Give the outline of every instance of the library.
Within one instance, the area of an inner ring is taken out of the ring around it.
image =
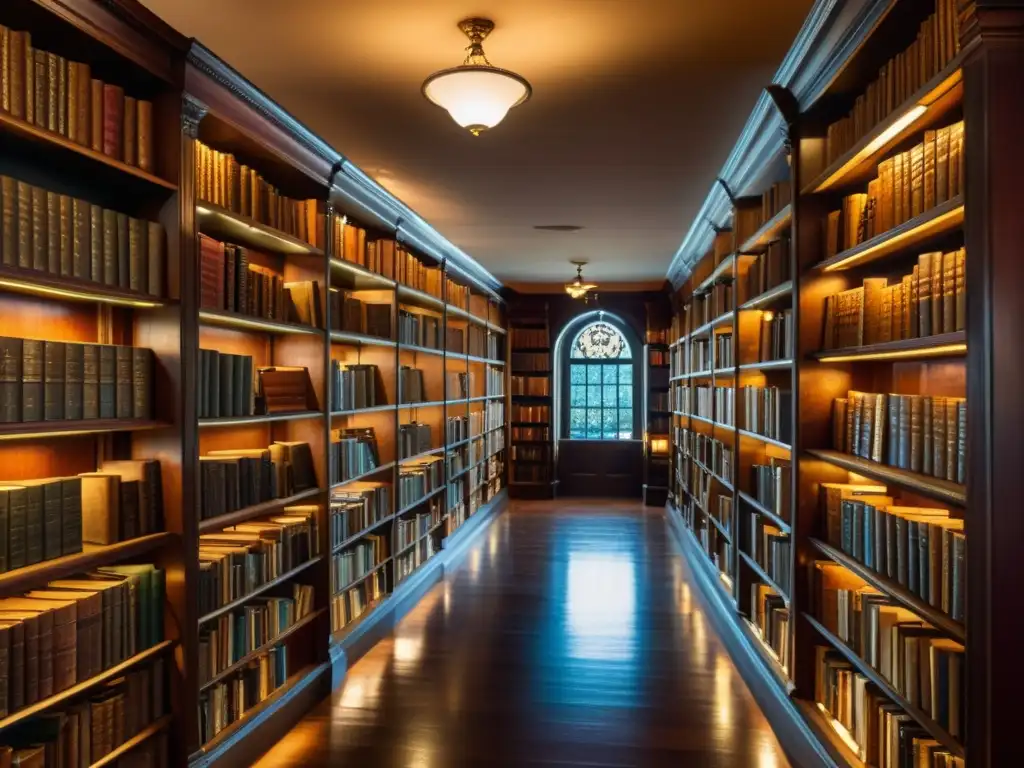
[[[1016,595],[1024,593],[1021,408],[1024,166],[1024,3],[1019,0],[636,0],[630,3],[490,2],[253,3],[242,0],[3,0],[0,4],[0,768],[206,768],[210,766],[824,766],[838,768],[998,768],[1017,764],[1015,693],[1024,687]]]

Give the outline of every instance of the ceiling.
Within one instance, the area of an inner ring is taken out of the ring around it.
[[[811,5],[811,0],[496,0],[480,4],[439,0],[141,0],[181,33],[199,39],[505,283],[563,282],[574,274],[569,259],[589,259],[585,276],[596,281],[660,281],[765,84],[770,81]],[[468,16],[487,16],[497,25],[484,47],[492,64],[523,74],[533,84],[533,99],[515,109],[494,129],[476,139],[420,95],[421,82],[430,72],[461,63],[467,42],[455,23]],[[538,231],[536,225],[578,225],[585,229],[574,233]]]

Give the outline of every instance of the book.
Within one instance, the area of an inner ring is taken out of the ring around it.
[[[120,161],[130,162],[124,158],[125,96],[123,89],[115,85],[102,83],[102,152],[106,155]]]
[[[918,317],[919,336],[923,338],[933,335],[932,282],[932,277],[933,252],[919,255],[917,264],[919,281],[917,294],[919,312]]]

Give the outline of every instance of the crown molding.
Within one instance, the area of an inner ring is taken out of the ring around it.
[[[793,93],[803,111],[819,98],[882,17],[896,0],[817,0],[771,82]],[[762,92],[718,176],[733,190],[743,190],[756,180],[767,164],[783,152],[784,122],[766,92]],[[714,235],[712,223],[720,227],[731,219],[732,205],[721,184],[715,181],[669,265],[667,277],[674,289],[678,289],[686,280],[696,263],[711,245]]]

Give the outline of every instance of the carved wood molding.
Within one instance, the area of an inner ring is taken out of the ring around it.
[[[189,94],[184,92],[182,100],[182,132],[193,139],[198,139],[198,133],[199,125],[208,112],[207,106]]]

